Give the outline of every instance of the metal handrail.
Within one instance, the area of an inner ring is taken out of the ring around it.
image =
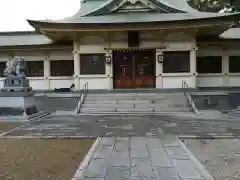
[[[188,101],[188,102],[190,105],[195,114],[200,114],[199,110],[198,109],[195,104],[195,102],[192,97],[192,93],[189,91],[188,90],[188,85],[184,79],[182,82],[182,88],[186,90],[184,90],[184,95],[187,97]]]
[[[86,82],[83,87],[81,91],[80,92],[79,98],[78,99],[77,106],[75,111],[77,114],[80,113],[80,110],[85,99],[87,95],[88,91],[88,82]]]

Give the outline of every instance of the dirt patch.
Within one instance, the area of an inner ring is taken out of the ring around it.
[[[70,180],[75,173],[80,163],[84,158],[86,154],[93,144],[94,140],[52,140],[30,139],[0,139],[0,179],[3,180]]]
[[[206,169],[210,172],[215,179],[220,180],[240,180],[240,140],[236,139],[224,139],[220,140],[187,140],[187,146],[192,153],[199,159],[201,163],[205,165]]]
[[[10,130],[21,125],[16,124],[0,124],[0,134],[1,134]]]

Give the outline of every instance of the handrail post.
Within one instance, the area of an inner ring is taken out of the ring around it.
[[[184,89],[184,95],[187,97],[188,102],[193,110],[195,114],[199,114],[199,111],[195,104],[194,99],[193,101],[192,95],[189,91],[188,93],[188,90],[185,91]],[[188,89],[188,86],[185,80],[183,80],[182,83],[182,88],[185,89]]]
[[[88,91],[88,82],[86,81],[83,87],[80,92],[80,94],[78,98],[77,106],[75,111],[77,114],[80,113],[80,110],[83,103],[87,95]]]

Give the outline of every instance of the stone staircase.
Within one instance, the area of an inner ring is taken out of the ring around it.
[[[135,93],[114,93],[110,92],[108,93],[89,93],[86,98],[84,102],[80,111],[80,114],[130,114],[134,113],[141,114],[154,114],[161,113],[182,112],[193,112],[189,106],[186,98],[183,93],[154,93],[147,92]]]

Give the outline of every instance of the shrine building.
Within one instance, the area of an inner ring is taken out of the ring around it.
[[[3,72],[6,61],[14,56],[24,56],[27,62],[27,70],[26,74],[30,80],[31,86],[36,90],[45,90],[57,88],[66,88],[74,84],[77,90],[81,89],[87,80],[90,89],[126,89],[149,88],[153,89],[172,88],[181,88],[183,79],[190,88],[217,87],[240,87],[240,29],[239,25],[240,13],[217,13],[201,12],[189,6],[185,0],[83,0],[79,11],[74,15],[61,20],[26,20],[36,30],[32,32],[0,32],[0,87],[3,87]]]

